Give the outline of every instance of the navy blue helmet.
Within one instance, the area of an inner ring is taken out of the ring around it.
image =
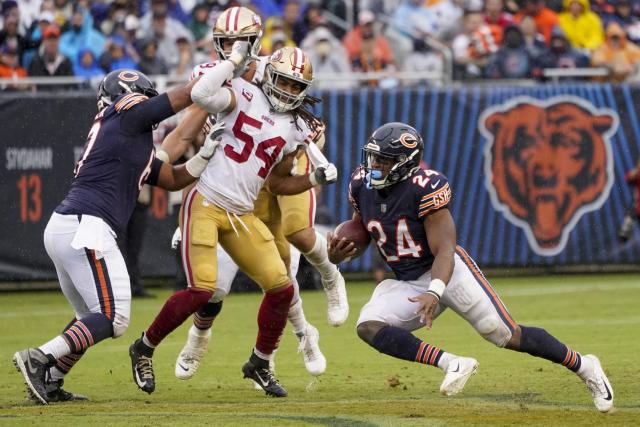
[[[111,72],[106,75],[101,82],[98,88],[97,99],[98,107],[99,111],[108,106],[120,96],[126,93],[139,93],[145,95],[150,98],[159,95],[154,85],[148,77],[140,71],[129,69],[119,69]]]
[[[390,186],[406,179],[414,173],[420,166],[424,150],[424,143],[421,136],[413,127],[401,122],[393,122],[382,125],[375,130],[363,148],[362,155],[362,163],[366,173],[367,184],[372,188],[378,189]],[[384,169],[390,168],[388,174],[384,175],[384,171],[380,169],[380,164],[385,164]]]

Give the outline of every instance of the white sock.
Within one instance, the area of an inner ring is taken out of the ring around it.
[[[307,323],[302,306],[302,301],[299,297],[296,302],[290,306],[288,314],[288,319],[291,324],[293,328],[293,331],[296,335],[304,333],[307,327]]]
[[[56,381],[64,378],[65,375],[66,374],[61,371],[55,366],[50,368],[50,378],[54,381]]]
[[[581,365],[579,369],[576,373],[580,378],[584,379],[593,373],[593,365],[590,359],[586,358],[582,356],[581,359]]]
[[[196,336],[201,337],[203,337],[207,335],[211,329],[212,328],[204,329],[205,330],[197,328],[195,325],[192,325],[189,333]]]
[[[446,352],[443,352],[438,362],[438,367],[444,371],[448,368],[449,362],[458,356],[454,354]]]
[[[151,343],[146,336],[146,334],[143,334],[142,340],[145,345],[150,348],[155,348],[156,346]]]
[[[65,339],[60,335],[41,346],[38,348],[45,354],[49,354],[53,356],[56,360],[62,357],[71,353],[71,350]]]
[[[271,358],[273,354],[269,355],[266,354],[261,352],[254,347],[253,352],[255,355],[261,359],[268,361],[270,361]]]
[[[333,281],[338,273],[337,266],[330,262],[328,258],[327,243],[326,238],[316,231],[315,233],[316,239],[314,246],[310,251],[304,254],[305,258],[317,269],[324,281]]]

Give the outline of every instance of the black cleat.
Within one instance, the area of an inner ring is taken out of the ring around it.
[[[137,339],[129,348],[129,353],[132,365],[132,372],[134,381],[140,389],[150,394],[155,390],[155,378],[152,363],[153,349],[149,349],[142,341],[142,339]]]
[[[54,380],[47,382],[46,387],[46,393],[48,402],[56,402],[79,401],[83,401],[90,400],[86,396],[65,391],[62,387],[64,382],[62,378],[58,380]]]
[[[49,369],[55,361],[50,358],[37,348],[29,348],[15,353],[13,357],[13,362],[17,370],[22,373],[27,387],[27,392],[30,399],[36,403],[45,405],[48,404],[46,389],[46,379],[48,375]]]
[[[267,361],[265,367],[258,367],[250,360],[243,365],[242,370],[244,377],[252,380],[262,388],[266,393],[268,395],[276,397],[286,397],[288,394],[286,390],[282,387],[269,369]]]

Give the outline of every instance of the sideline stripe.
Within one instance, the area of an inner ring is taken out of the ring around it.
[[[188,194],[183,207],[182,230],[183,230],[182,253],[182,259],[184,271],[186,272],[187,281],[189,287],[194,287],[193,275],[189,259],[189,252],[190,230],[189,223],[193,201],[197,192],[194,186]]]
[[[96,259],[95,252],[96,251],[85,248],[85,252],[88,258],[91,269],[94,277],[94,281],[96,288],[97,295],[99,300],[101,311],[109,320],[113,320],[113,315],[112,311],[113,303],[112,299],[113,297],[110,287],[110,282],[106,273],[106,264],[103,269],[103,263]]]
[[[489,283],[480,271],[475,263],[461,246],[456,246],[456,252],[471,271],[474,277],[483,290],[487,295],[497,310],[497,312],[512,332],[517,328],[517,324],[510,315],[506,308]]]

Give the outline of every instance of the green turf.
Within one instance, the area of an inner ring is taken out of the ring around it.
[[[60,292],[0,294],[0,425],[205,425],[325,425],[346,426],[449,425],[640,425],[639,327],[640,275],[590,275],[496,279],[492,282],[517,322],[544,327],[579,352],[598,354],[615,389],[616,412],[604,415],[597,412],[584,385],[574,374],[547,361],[492,347],[451,311],[441,315],[431,331],[421,330],[418,335],[449,351],[478,358],[481,367],[460,396],[446,398],[437,393],[442,374],[435,368],[397,360],[376,352],[357,338],[354,327],[360,307],[367,301],[373,288],[369,283],[352,283],[348,286],[351,308],[348,324],[336,329],[326,325],[323,292],[303,292],[306,317],[320,329],[322,348],[328,360],[327,373],[315,381],[306,373],[293,336],[288,328],[277,356],[277,376],[290,392],[287,399],[268,398],[253,389],[249,381],[243,379],[239,368],[249,355],[255,339],[259,294],[236,294],[229,297],[215,326],[212,344],[196,378],[184,382],[173,377],[174,362],[186,335],[187,323],[167,338],[155,353],[156,391],[151,395],[140,392],[132,381],[127,347],[151,321],[169,293],[164,291],[157,300],[134,300],[132,324],[123,338],[105,341],[90,351],[67,378],[66,389],[91,396],[91,402],[37,406],[26,401],[21,378],[11,364],[12,353],[22,348],[40,345],[60,331],[72,314]]]

